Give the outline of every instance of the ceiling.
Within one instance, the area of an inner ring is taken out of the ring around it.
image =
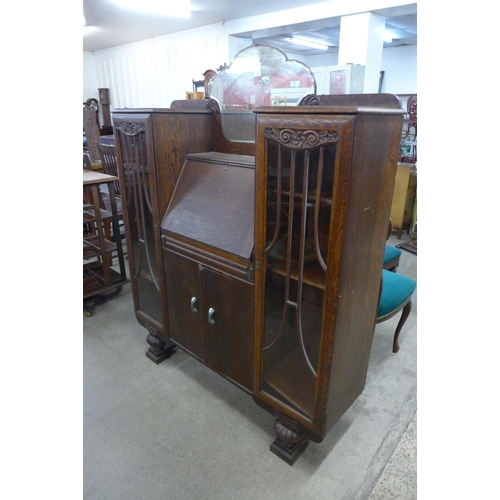
[[[263,14],[321,3],[324,0],[191,0],[192,13],[190,18],[166,17],[125,9],[115,4],[113,0],[83,0],[84,15],[87,26],[84,30],[83,51],[95,51],[225,21]],[[340,29],[340,17],[325,19],[264,30],[242,33],[236,35],[252,39],[256,43],[273,45],[287,52],[308,56],[330,52],[338,52]],[[370,11],[386,18],[386,31],[390,31],[393,38],[391,43],[384,42],[384,47],[403,45],[412,45],[417,43],[417,3],[399,7]],[[330,47],[327,51],[313,49],[292,45],[288,39],[292,34],[325,43]]]

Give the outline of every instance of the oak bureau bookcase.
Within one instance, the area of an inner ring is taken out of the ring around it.
[[[277,437],[270,450],[292,465],[311,440],[319,443],[364,389],[381,285],[382,268],[404,110],[395,96],[381,94],[318,96],[313,75],[307,67],[272,47],[255,44],[239,53],[231,65],[215,74],[208,99],[174,101],[169,109],[119,109],[113,115],[135,311],[138,322],[148,330],[148,357],[156,363],[166,360],[178,346],[252,396],[257,404],[276,417],[274,428]],[[273,106],[269,97],[289,87],[302,88],[305,94],[298,106]]]

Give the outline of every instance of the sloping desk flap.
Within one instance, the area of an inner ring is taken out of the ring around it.
[[[233,254],[249,259],[252,253],[254,244],[254,165],[255,161],[253,157],[218,153],[202,153],[187,156],[178,182],[162,223],[162,229]]]

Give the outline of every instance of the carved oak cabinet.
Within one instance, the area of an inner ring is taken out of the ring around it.
[[[252,396],[257,404],[275,416],[276,439],[270,450],[292,465],[311,439],[319,443],[364,389],[373,333],[376,322],[386,236],[395,177],[403,115],[398,99],[390,95],[311,96],[303,106],[261,107],[254,110],[255,142],[227,141],[221,127],[221,110],[217,101],[210,98],[199,101],[175,101],[169,109],[115,110],[113,119],[120,172],[135,311],[138,321],[148,329],[148,357],[157,363],[168,357],[178,346]]]
[[[147,339],[150,347],[146,355],[157,364],[169,357],[175,347],[169,339],[167,310],[160,233],[161,220],[171,196],[186,154],[190,152],[205,151],[211,147],[210,126],[210,115],[204,110],[188,110],[178,113],[169,110],[135,109],[112,114],[122,197],[122,207],[124,215],[134,304],[137,319],[149,332]]]

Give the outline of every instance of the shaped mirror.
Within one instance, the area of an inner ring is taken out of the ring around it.
[[[217,72],[213,79],[210,90],[210,96],[218,101],[222,116],[222,130],[227,139],[232,141],[249,142],[255,142],[255,121],[253,109],[262,106],[289,105],[298,105],[305,96],[316,92],[316,82],[310,69],[304,64],[296,60],[288,59],[285,53],[275,47],[264,45],[255,44],[240,51],[236,56],[230,66]]]

